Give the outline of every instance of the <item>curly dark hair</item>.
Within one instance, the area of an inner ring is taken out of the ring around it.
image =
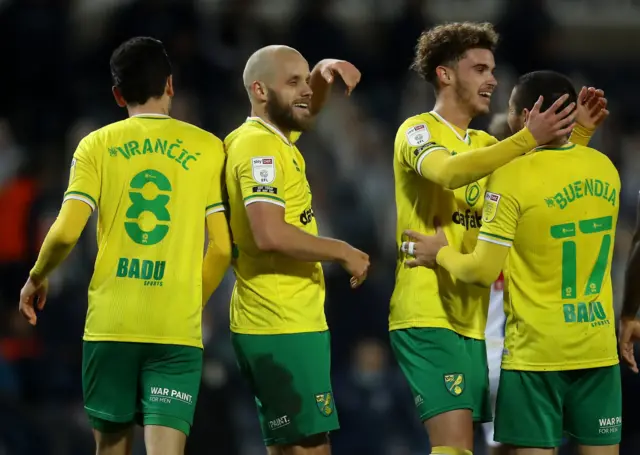
[[[436,26],[422,33],[416,46],[415,58],[411,66],[422,78],[431,83],[437,88],[437,81],[436,68],[442,65],[455,63],[461,59],[467,50],[476,48],[487,49],[494,52],[498,42],[499,36],[492,24],[486,22],[482,23],[470,22],[456,22]]]

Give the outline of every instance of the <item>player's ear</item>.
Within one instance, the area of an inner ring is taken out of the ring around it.
[[[251,88],[253,95],[256,99],[261,101],[266,102],[267,98],[267,90],[266,85],[259,81],[254,81],[251,86]]]
[[[530,112],[529,110],[525,108],[525,110],[524,108],[521,114],[521,117],[523,117],[523,123],[526,124],[529,118]]]
[[[443,66],[438,66],[435,71],[436,71],[436,75],[439,81],[442,86],[446,86],[451,85],[452,81],[452,72],[450,69]]]
[[[165,86],[165,92],[169,97],[173,97],[174,95],[173,80],[172,75],[168,75],[170,76],[167,78],[166,88]]]
[[[112,87],[112,92],[114,96],[116,102],[119,107],[126,107],[126,101],[123,97],[119,89],[115,86]]]

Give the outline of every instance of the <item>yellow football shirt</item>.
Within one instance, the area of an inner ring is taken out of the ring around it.
[[[497,170],[489,179],[479,240],[496,243],[510,247],[505,279],[508,290],[505,294],[505,310],[507,317],[506,336],[502,367],[511,370],[539,371],[568,370],[607,366],[618,364],[615,331],[615,323],[610,272],[619,205],[620,180],[617,170],[606,156],[593,149],[569,143],[557,149],[541,148],[518,159]]]
[[[225,156],[222,143],[218,138],[192,125],[159,115],[140,115],[109,125],[90,134],[81,141],[73,157],[69,186],[64,199],[77,199],[98,210],[98,252],[89,291],[89,302],[84,337],[88,341],[116,341],[173,344],[201,347],[202,279],[202,265],[206,215],[223,210],[223,177]]]
[[[410,229],[427,234],[434,234],[433,220],[436,216],[443,226],[450,244],[463,254],[474,251],[481,220],[486,178],[453,191],[427,180],[420,175],[422,160],[432,151],[440,149],[448,150],[452,154],[464,153],[474,149],[489,146],[498,141],[485,132],[474,130],[462,131],[450,124],[434,111],[409,118],[400,127],[395,138],[394,161],[395,192],[397,211],[397,240],[398,251],[403,240],[402,231]],[[417,327],[448,328],[464,336],[484,340],[489,300],[489,293],[487,289],[461,282],[442,268],[434,270],[422,267],[410,269],[403,266],[407,256],[400,252],[397,263],[395,286],[390,305],[390,330]]]
[[[225,138],[225,149],[227,154],[226,181],[229,200],[231,227],[234,243],[234,258],[232,263],[237,279],[232,295],[230,322],[232,332],[247,334],[278,334],[310,332],[327,330],[324,308],[325,288],[322,266],[319,262],[300,262],[277,253],[263,253],[256,247],[245,207],[253,203],[272,203],[285,208],[285,221],[313,235],[318,235],[317,226],[312,207],[312,195],[306,176],[305,161],[297,147],[275,127],[256,117],[252,117]]]

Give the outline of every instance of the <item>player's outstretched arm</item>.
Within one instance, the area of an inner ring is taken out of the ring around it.
[[[203,307],[207,303],[213,293],[222,281],[231,261],[232,250],[231,237],[228,222],[224,212],[216,212],[206,217],[207,232],[208,238],[206,252],[203,260],[202,279]]]
[[[299,261],[310,262],[332,261],[340,263],[353,278],[351,286],[355,287],[365,281],[369,265],[369,258],[367,254],[340,240],[312,235],[286,222],[284,217],[285,213],[284,208],[278,205],[264,202],[257,202],[246,206],[247,213],[256,246],[263,252],[277,253],[285,255]]]
[[[346,94],[350,95],[360,81],[361,77],[360,71],[351,63],[343,60],[333,59],[324,59],[317,63],[311,72],[310,81],[310,86],[313,92],[311,103],[311,112],[314,116],[320,112],[328,98],[334,81],[336,77],[341,77],[346,87]]]
[[[485,287],[490,287],[498,278],[502,270],[509,251],[509,247],[497,244],[481,241],[478,242],[472,254],[464,254],[457,251],[453,248],[449,246],[443,248],[436,254],[436,262],[448,271],[454,276],[467,283]]]
[[[448,189],[456,189],[474,182],[490,174],[502,166],[533,149],[537,146],[546,144],[558,138],[568,136],[573,128],[575,103],[561,109],[564,102],[568,99],[568,95],[562,95],[547,111],[539,112],[543,101],[542,97],[538,100],[531,111],[525,128],[512,136],[495,144],[460,154],[452,155],[443,147],[430,143],[417,150],[416,169],[421,176]]]
[[[35,325],[38,320],[33,307],[36,303],[39,310],[43,309],[46,300],[47,282],[47,277],[69,254],[77,242],[92,212],[92,208],[86,203],[72,198],[64,202],[57,218],[50,229],[43,243],[36,263],[30,273],[29,277],[20,294],[19,310],[31,325]]]
[[[638,198],[636,224],[631,249],[625,272],[625,281],[621,317],[619,347],[621,357],[631,368],[634,372],[638,373],[638,367],[635,360],[634,353],[634,342],[640,339],[640,321],[638,321],[637,316],[640,306],[640,281],[638,278],[640,275],[640,194]]]
[[[442,228],[437,226],[435,236],[428,236],[409,230],[403,233],[410,239],[402,244],[402,251],[413,258],[405,261],[405,266],[412,268],[422,266],[433,268],[438,265],[444,268],[457,278],[463,282],[485,287],[489,287],[497,280],[502,270],[510,247],[493,243],[479,241],[473,253],[465,254],[459,252],[449,246]]]

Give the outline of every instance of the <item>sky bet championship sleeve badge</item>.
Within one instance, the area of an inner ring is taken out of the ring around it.
[[[334,404],[333,397],[331,391],[326,393],[318,394],[315,397],[317,406],[320,412],[325,416],[330,416],[333,412],[334,408]]]
[[[427,143],[430,138],[430,133],[426,125],[427,124],[418,124],[407,129],[406,134],[405,132],[407,141],[410,145],[414,147],[418,147],[422,145]]]
[[[269,184],[274,182],[276,175],[275,162],[273,157],[253,157],[252,160],[252,172],[254,180],[258,183],[263,184]]]
[[[485,199],[483,213],[482,221],[487,223],[492,221],[495,217],[497,213],[498,207],[500,201],[501,195],[487,191],[485,194]]]
[[[445,374],[444,379],[445,385],[447,389],[452,395],[457,396],[461,395],[463,393],[465,386],[464,374]]]

